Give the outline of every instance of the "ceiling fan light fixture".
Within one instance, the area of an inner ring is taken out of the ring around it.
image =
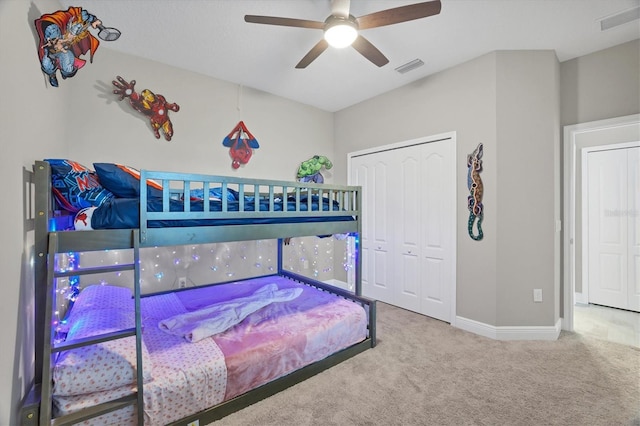
[[[337,48],[342,48],[350,46],[354,42],[358,35],[357,24],[351,19],[334,16],[332,16],[327,21],[324,31],[324,37],[330,46]]]

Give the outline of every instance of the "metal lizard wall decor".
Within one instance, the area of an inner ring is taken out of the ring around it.
[[[468,207],[469,211],[468,230],[469,235],[473,240],[480,241],[483,237],[483,233],[481,225],[483,218],[483,205],[482,201],[483,193],[483,184],[480,175],[482,168],[483,145],[481,142],[472,153],[467,156],[468,175],[467,182],[470,194],[468,197]],[[478,234],[474,234],[474,222],[476,225]]]

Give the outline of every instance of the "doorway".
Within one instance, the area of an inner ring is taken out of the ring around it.
[[[640,239],[638,222],[640,215],[640,198],[637,193],[640,189],[640,146],[631,146],[625,144],[583,149],[582,209],[583,225],[583,271],[583,291],[585,301],[589,303],[631,311],[640,312],[640,272],[638,268],[640,260]]]
[[[589,237],[588,221],[583,213],[583,177],[586,171],[586,156],[588,152],[603,151],[613,148],[623,149],[640,146],[640,113],[635,115],[568,126],[564,130],[564,189],[563,276],[563,329],[574,332],[574,318],[575,304],[589,307],[589,269],[588,248],[585,244]],[[638,246],[638,233],[634,231],[635,242],[631,242],[632,247]],[[634,268],[635,261],[629,264],[629,268]],[[636,207],[631,207],[631,214]]]

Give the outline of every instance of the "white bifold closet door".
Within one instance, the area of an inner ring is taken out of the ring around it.
[[[640,312],[640,147],[635,147],[591,152],[587,153],[588,183],[586,196],[588,200],[587,218],[588,230],[588,302]]]
[[[451,302],[454,277],[452,271],[455,254],[455,147],[451,139],[391,148],[376,152],[355,154],[350,157],[350,184],[363,186],[363,233],[361,243],[363,293],[369,297],[445,321],[451,322]]]

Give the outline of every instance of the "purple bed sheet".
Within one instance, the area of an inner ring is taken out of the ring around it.
[[[280,276],[270,276],[142,298],[143,339],[150,353],[153,379],[144,385],[145,424],[160,425],[174,421],[235,397],[364,340],[368,337],[367,314],[362,306],[354,302]],[[199,310],[213,304],[249,295],[265,285],[274,283],[280,288],[302,288],[301,295],[290,301],[273,303],[249,315],[240,323],[221,333],[196,343],[189,343],[183,338],[165,333],[157,327],[159,321],[176,313]],[[132,384],[110,390],[78,395],[54,396],[54,415],[67,414],[86,407],[127,395],[136,387]],[[102,425],[107,424],[132,425],[136,424],[134,407],[128,407],[84,422],[88,425]],[[223,377],[217,377],[220,361]]]

